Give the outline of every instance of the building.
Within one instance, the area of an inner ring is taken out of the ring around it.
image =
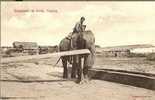
[[[36,42],[20,42],[17,41],[13,42],[13,48],[14,48],[16,52],[27,53],[31,55],[36,54],[38,54],[39,50],[38,52],[38,46]]]
[[[150,47],[148,48],[136,48],[131,50],[131,53],[137,53],[146,54],[151,53],[155,53],[155,47]]]
[[[102,55],[105,57],[128,57],[130,54],[130,50],[128,49],[120,49],[117,48],[113,49],[103,49],[102,51]]]

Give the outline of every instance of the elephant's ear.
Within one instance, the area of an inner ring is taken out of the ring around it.
[[[88,44],[92,45],[93,44],[95,43],[94,39],[95,41],[94,33],[93,35],[92,31],[88,30],[88,31],[83,32],[83,38],[87,43]]]

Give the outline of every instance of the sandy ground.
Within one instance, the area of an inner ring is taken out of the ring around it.
[[[95,66],[94,64],[95,68],[101,68],[112,69],[123,70],[130,71],[139,72],[150,73],[155,74],[155,61],[150,61],[146,60],[146,58],[145,57],[133,58],[107,58],[99,57],[99,55],[96,59]]]
[[[108,82],[104,81],[96,80],[92,80],[90,83],[86,84],[79,85],[72,81],[52,82],[45,82],[41,83],[35,82],[30,83],[10,82],[3,82],[1,83],[2,87],[1,89],[2,93],[2,96],[9,99],[10,100],[16,99],[17,100],[59,100],[155,100],[155,92],[153,91],[148,90],[134,87],[125,85]]]
[[[60,62],[56,67],[53,67],[53,66],[58,58],[53,58],[51,59],[45,59],[29,61],[14,63],[5,64],[1,65],[1,81],[1,94],[1,99],[4,100],[155,100],[155,91],[150,90],[131,86],[115,83],[105,81],[101,80],[91,80],[89,83],[80,85],[75,83],[73,80],[63,80],[62,77],[62,66]],[[131,58],[133,59],[125,58],[103,58],[97,57],[95,67],[100,68],[111,68],[127,70],[136,71],[142,72],[153,73],[155,72],[155,62],[146,61],[144,58]],[[23,81],[30,81],[28,82],[21,82]],[[6,80],[8,81],[3,81]]]

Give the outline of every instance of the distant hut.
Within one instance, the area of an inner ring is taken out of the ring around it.
[[[17,51],[25,53],[31,54],[31,55],[39,53],[38,52],[38,46],[36,42],[20,42],[17,41],[13,42],[13,48],[17,49],[15,50]]]

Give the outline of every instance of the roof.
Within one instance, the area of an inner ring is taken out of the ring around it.
[[[36,42],[19,42],[15,41],[17,42],[13,42],[13,46],[15,47],[19,47],[22,46],[24,50],[25,49],[38,49],[38,46]]]

